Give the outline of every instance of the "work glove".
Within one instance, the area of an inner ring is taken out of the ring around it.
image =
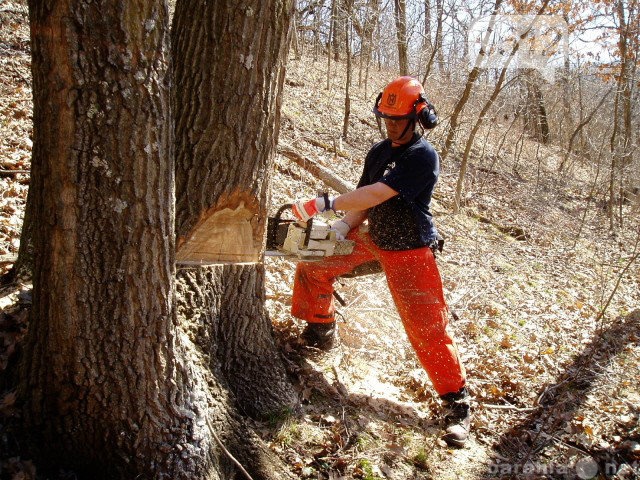
[[[344,240],[349,232],[351,228],[344,220],[339,220],[330,225],[330,230],[336,232],[336,240]]]
[[[304,222],[308,221],[311,218],[319,213],[332,209],[333,199],[326,194],[307,201],[298,201],[293,204],[292,207],[293,214],[300,220]]]

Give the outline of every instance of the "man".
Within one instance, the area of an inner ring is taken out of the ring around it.
[[[373,146],[366,157],[363,174],[355,190],[334,198],[325,196],[294,203],[293,212],[302,222],[325,210],[346,211],[346,215],[331,226],[340,237],[346,237],[357,242],[351,255],[329,257],[319,262],[302,262],[298,264],[293,292],[292,315],[308,322],[303,335],[308,345],[326,349],[332,346],[337,333],[334,315],[333,283],[336,278],[367,262],[377,259],[383,267],[391,293],[410,341],[422,365],[447,408],[444,439],[449,445],[462,447],[468,437],[470,420],[469,396],[465,387],[466,375],[453,340],[447,330],[448,320],[441,280],[434,256],[437,234],[430,210],[430,201],[439,173],[439,158],[431,144],[415,131],[418,124],[425,128],[433,128],[437,122],[434,108],[426,99],[422,85],[412,77],[399,77],[386,86],[377,99],[373,110],[377,117],[384,119],[388,138]],[[368,231],[358,226],[368,219]]]

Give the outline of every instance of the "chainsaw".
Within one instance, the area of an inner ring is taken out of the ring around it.
[[[267,227],[267,238],[265,255],[287,257],[302,260],[320,260],[326,257],[337,255],[346,255],[351,254],[356,243],[351,240],[339,240],[336,234],[324,220],[316,217],[304,222],[293,219],[282,219],[284,211],[291,209],[292,204],[285,204],[279,208],[274,217],[269,217]]]

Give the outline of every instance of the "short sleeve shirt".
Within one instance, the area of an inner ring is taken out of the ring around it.
[[[389,139],[380,142],[372,147],[365,160],[364,171],[358,184],[358,188],[376,183],[380,181],[399,193],[395,196],[369,210],[369,232],[374,243],[383,250],[407,250],[430,245],[437,236],[437,231],[435,227],[430,209],[431,198],[439,175],[439,157],[430,143],[417,133],[409,143],[398,147],[392,147]]]

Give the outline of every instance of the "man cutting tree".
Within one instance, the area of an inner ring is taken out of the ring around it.
[[[292,315],[308,322],[302,336],[308,345],[326,350],[334,345],[337,335],[333,295],[333,283],[336,278],[367,262],[378,260],[383,267],[392,296],[410,341],[418,358],[446,407],[444,440],[451,446],[463,446],[469,435],[470,417],[469,395],[465,387],[466,376],[454,342],[448,331],[448,311],[434,254],[438,242],[430,208],[431,197],[439,174],[439,158],[431,144],[415,131],[418,124],[427,129],[433,128],[437,122],[435,110],[426,98],[422,84],[410,77],[399,77],[387,85],[377,99],[373,110],[376,116],[384,119],[388,138],[373,146],[366,157],[363,173],[356,189],[334,198],[324,196],[294,203],[293,212],[299,220],[307,221],[316,214],[330,210],[348,212],[331,226],[339,238],[347,238],[356,242],[350,255],[328,257],[319,262],[300,262],[297,267],[292,300]],[[368,229],[358,227],[368,219]]]

